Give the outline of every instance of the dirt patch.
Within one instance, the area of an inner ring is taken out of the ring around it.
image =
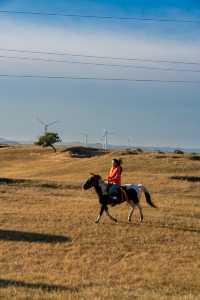
[[[179,180],[193,182],[200,182],[200,176],[171,176],[170,179]]]
[[[26,232],[10,230],[0,230],[0,240],[3,241],[10,241],[25,242],[29,242],[34,243],[32,242],[39,243],[58,243],[71,242],[72,240],[71,238],[63,236],[54,235],[50,234],[46,234],[30,232]]]
[[[198,155],[194,156],[191,156],[190,158],[191,160],[200,161],[200,156]]]
[[[10,145],[6,144],[0,144],[0,148],[7,148],[12,147]]]
[[[136,150],[123,150],[125,151],[121,151],[120,150],[119,155],[125,156],[126,155],[137,155],[141,153],[142,152],[140,152]]]
[[[0,178],[0,185],[10,185],[26,187],[37,187],[44,188],[55,189],[64,188],[73,190],[74,189],[81,189],[81,185],[77,184],[69,184],[60,182],[52,181],[45,181],[26,179],[22,179],[4,178]]]
[[[182,159],[185,157],[181,156],[170,155],[164,154],[166,155],[158,155],[154,157],[157,159]]]
[[[64,150],[63,151],[63,152],[67,152],[69,153],[71,157],[80,158],[87,158],[102,155],[106,154],[107,152],[102,149],[87,147],[77,146],[73,146],[75,147],[70,147]]]

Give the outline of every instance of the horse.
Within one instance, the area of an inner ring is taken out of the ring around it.
[[[100,175],[94,174],[90,174],[92,175],[83,185],[83,190],[87,190],[93,187],[95,190],[99,200],[100,207],[100,211],[95,223],[99,223],[104,210],[107,215],[112,221],[117,222],[117,219],[115,218],[109,213],[108,206],[109,205],[113,206],[118,205],[124,202],[128,203],[130,207],[130,210],[128,214],[128,222],[130,223],[135,208],[138,208],[140,213],[140,222],[142,222],[144,218],[141,205],[140,204],[140,199],[143,191],[146,201],[151,207],[157,208],[155,204],[152,202],[150,193],[144,185],[140,184],[126,184],[120,187],[119,192],[118,190],[117,200],[110,196],[108,192],[109,187],[108,183],[105,182]]]

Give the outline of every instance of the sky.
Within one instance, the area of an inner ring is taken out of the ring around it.
[[[200,0],[164,0],[160,1],[140,0],[107,1],[103,0],[49,1],[0,0],[0,75],[27,75],[102,78],[120,78],[173,81],[193,81],[193,83],[115,81],[95,80],[82,80],[42,78],[26,78],[0,77],[0,137],[21,141],[34,141],[42,132],[43,128],[37,120],[38,116],[43,122],[59,121],[50,129],[59,133],[63,141],[82,141],[84,132],[88,134],[89,142],[93,143],[100,142],[105,129],[113,133],[108,140],[112,144],[129,144],[136,146],[200,147],[199,128],[200,102],[200,85],[194,81],[200,81]],[[160,60],[190,62],[197,64],[185,64],[159,63],[143,61],[117,60],[102,58],[74,56],[79,54],[83,55],[118,58],[134,58],[144,60]],[[58,13],[54,16],[17,14],[8,14],[4,11],[24,11]],[[68,14],[106,16],[112,16],[112,19],[101,19],[58,16],[61,14]],[[55,55],[44,53],[13,52],[13,50],[24,50],[63,53],[72,55]],[[149,21],[119,20],[114,17],[139,18],[149,18],[155,21]],[[189,20],[194,22],[157,22],[156,19]],[[115,64],[115,66],[109,66],[104,64]],[[95,65],[85,63],[95,63]]]

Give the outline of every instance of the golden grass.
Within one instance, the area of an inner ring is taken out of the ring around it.
[[[106,216],[102,217],[100,224],[96,225],[94,221],[98,212],[98,203],[94,191],[83,192],[80,187],[90,172],[96,172],[105,177],[113,154],[87,159],[74,159],[61,152],[55,154],[50,150],[45,150],[31,146],[20,146],[6,149],[0,149],[1,178],[13,179],[13,184],[5,184],[0,178],[0,271],[0,299],[15,299],[19,300],[32,299],[58,299],[62,300],[67,299],[113,299],[117,300],[126,299],[140,299],[145,300],[158,299],[163,300],[167,299],[189,300],[200,299],[200,201],[199,197],[200,183],[196,182],[179,181],[170,179],[173,175],[190,176],[200,176],[200,162],[191,160],[186,156],[175,156],[171,154],[162,155],[147,153],[136,155],[124,156],[124,169],[123,178],[124,182],[142,183],[150,189],[154,202],[158,205],[159,209],[148,208],[143,198],[144,214],[144,223],[140,225],[138,221],[139,214],[135,213],[133,223],[127,224],[127,208],[126,204],[110,209],[111,213],[119,219],[117,224],[112,223]]]

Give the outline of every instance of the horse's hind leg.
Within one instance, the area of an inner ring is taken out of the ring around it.
[[[144,218],[143,215],[143,213],[141,205],[138,203],[137,206],[139,210],[140,214],[140,222],[142,223]]]
[[[107,215],[112,221],[117,222],[117,219],[110,215],[109,210],[108,212],[108,207],[106,207],[105,210]]]
[[[134,206],[131,206],[129,211],[128,218],[128,222],[131,222],[131,220],[134,210]]]

